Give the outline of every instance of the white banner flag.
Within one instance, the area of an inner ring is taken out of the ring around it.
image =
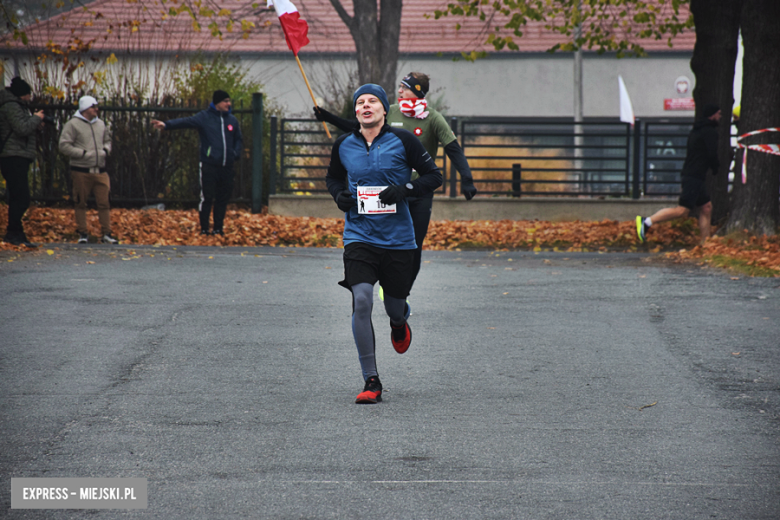
[[[624,82],[621,76],[618,76],[619,84],[620,106],[620,120],[623,122],[629,123],[633,126],[635,122],[634,114],[631,102]]]

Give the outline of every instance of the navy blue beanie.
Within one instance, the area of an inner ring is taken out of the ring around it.
[[[372,94],[380,100],[384,108],[385,112],[389,112],[389,102],[386,93],[382,87],[376,84],[369,83],[361,86],[357,89],[353,95],[353,110],[359,97],[364,94]]]

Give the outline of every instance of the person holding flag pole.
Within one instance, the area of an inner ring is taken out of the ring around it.
[[[274,8],[279,19],[288,47],[293,53],[315,106],[317,106],[316,100],[301,63],[298,54],[301,48],[310,43],[308,36],[308,25],[306,21],[300,18],[300,14],[294,4],[288,0],[267,0],[267,8]],[[332,137],[324,121],[323,126],[329,139]]]

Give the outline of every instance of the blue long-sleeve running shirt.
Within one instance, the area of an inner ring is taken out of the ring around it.
[[[359,129],[339,137],[332,148],[331,161],[325,181],[329,191],[335,200],[341,192],[348,189],[357,200],[357,185],[373,187],[412,184],[413,188],[409,196],[419,197],[429,195],[442,184],[442,174],[429,154],[415,136],[411,132],[385,124],[380,133],[369,146]],[[405,250],[416,249],[414,230],[406,199],[396,204],[396,212],[372,215],[360,214],[356,206],[345,213],[344,243],[361,242],[384,248]],[[411,182],[411,169],[416,170],[420,177]]]

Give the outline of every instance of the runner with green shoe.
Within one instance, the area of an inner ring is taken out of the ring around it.
[[[712,203],[706,188],[706,175],[708,170],[712,171],[713,175],[717,174],[719,165],[717,150],[718,140],[718,123],[721,118],[721,110],[717,105],[709,104],[704,106],[701,118],[695,122],[687,140],[687,152],[681,175],[682,189],[678,206],[661,209],[648,218],[637,216],[635,220],[637,233],[640,243],[646,242],[648,229],[655,224],[679,218],[687,218],[692,211],[697,211],[702,244],[710,237],[711,226]]]

